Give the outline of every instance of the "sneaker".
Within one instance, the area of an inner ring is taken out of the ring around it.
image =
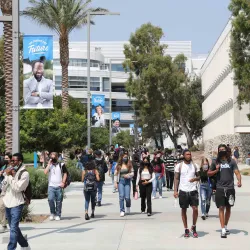
[[[160,196],[159,195],[159,199],[162,199],[164,197]]]
[[[221,238],[227,238],[227,234],[225,229],[225,232],[223,229],[221,233]]]
[[[28,244],[28,247],[21,247],[21,250],[31,250],[30,246]]]
[[[130,207],[126,207],[126,213],[129,214],[130,214]]]
[[[170,188],[167,188],[167,191],[170,191]]]
[[[206,217],[203,213],[201,217],[204,221],[206,218]]]
[[[145,211],[141,211],[142,214],[145,214]]]
[[[90,220],[90,218],[88,214],[86,212],[85,216],[85,220]]]
[[[206,214],[206,218],[210,217],[209,216],[209,214]]]
[[[7,226],[0,226],[0,233],[4,233],[8,231]]]
[[[149,216],[153,215],[151,213],[147,213],[147,216],[151,217]]]
[[[53,214],[51,214],[49,218],[50,221],[53,221],[55,219],[55,215]]]
[[[91,218],[95,218],[95,216],[93,212],[91,215]]]
[[[184,238],[189,238],[190,237],[190,233],[189,229],[185,229]]]
[[[191,231],[193,235],[193,238],[198,238],[198,233],[196,231],[196,226],[192,226]]]
[[[125,215],[124,211],[123,213],[122,211],[120,214],[120,217],[124,217]]]
[[[230,232],[227,228],[226,231],[226,235],[230,235]]]
[[[98,207],[101,207],[101,201],[98,201],[98,205],[97,203]]]
[[[58,216],[56,216],[55,219],[56,221],[60,221],[62,219]]]
[[[152,199],[155,199],[157,197],[153,196]]]
[[[113,194],[114,193],[117,191],[113,190]]]

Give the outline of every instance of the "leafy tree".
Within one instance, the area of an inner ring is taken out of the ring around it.
[[[249,103],[250,101],[250,52],[249,54],[250,48],[250,41],[249,37],[250,31],[250,24],[249,26],[250,18],[250,5],[248,0],[231,0],[229,8],[232,13],[232,20],[231,41],[230,50],[231,64],[234,71],[234,83],[238,86],[239,92],[237,99],[239,106],[245,103]]]
[[[56,32],[59,36],[60,58],[60,63],[62,67],[62,107],[64,110],[68,108],[68,96],[69,98],[68,89],[68,76],[69,54],[69,35],[75,28],[80,28],[87,23],[87,15],[88,11],[94,12],[99,11],[107,11],[102,8],[89,8],[89,4],[93,1],[89,0],[29,0],[29,4],[33,7],[29,7],[21,14],[35,21],[39,24],[48,28]],[[90,22],[93,24],[93,21]]]
[[[129,148],[132,144],[133,146],[133,138],[130,134],[129,130],[125,130],[127,131],[122,131],[118,133],[115,137],[113,137],[112,142],[115,146],[115,144],[121,145],[126,148]]]
[[[103,149],[106,148],[109,143],[109,129],[107,128],[91,128],[91,147],[95,150],[99,149]]]

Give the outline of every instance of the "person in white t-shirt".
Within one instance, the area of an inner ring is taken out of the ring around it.
[[[198,171],[198,166],[192,162],[192,158],[190,150],[184,150],[183,153],[184,161],[176,165],[175,169],[174,192],[174,197],[177,198],[179,197],[179,203],[182,210],[182,218],[185,230],[184,238],[190,237],[190,232],[188,228],[187,219],[187,209],[190,205],[193,210],[193,225],[191,229],[194,238],[199,238],[196,229],[196,224],[198,216],[198,212],[199,200],[197,188],[197,183],[200,179]]]
[[[66,181],[67,177],[67,171],[66,167],[64,163],[59,163],[58,160],[58,155],[55,151],[50,154],[50,159],[46,168],[44,171],[45,174],[49,174],[49,178],[48,197],[48,201],[50,209],[50,214],[51,212],[50,219],[51,221],[55,219],[57,221],[61,220],[61,215],[63,196],[63,189],[65,186]]]

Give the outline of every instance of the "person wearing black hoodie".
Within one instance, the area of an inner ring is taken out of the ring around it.
[[[133,156],[132,163],[134,170],[134,176],[132,180],[133,188],[133,195],[134,197],[136,190],[137,192],[136,183],[138,170],[140,167],[140,158],[138,154],[136,152]]]

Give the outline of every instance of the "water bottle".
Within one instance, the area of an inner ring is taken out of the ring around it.
[[[234,204],[234,199],[233,195],[230,195],[229,198],[229,203],[232,207]]]

